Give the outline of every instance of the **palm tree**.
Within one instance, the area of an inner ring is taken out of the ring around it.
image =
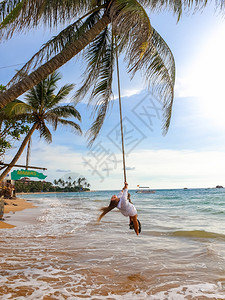
[[[28,117],[27,118],[31,124],[32,121],[32,126],[22,143],[15,156],[9,165],[0,176],[0,182],[11,170],[18,160],[35,130],[38,130],[40,134],[48,143],[52,143],[52,135],[46,124],[47,123],[53,126],[53,129],[56,130],[59,124],[70,126],[76,133],[81,134],[80,126],[76,123],[67,119],[72,117],[80,121],[81,119],[80,115],[73,105],[60,105],[59,103],[66,98],[74,87],[74,84],[68,84],[59,89],[58,93],[55,96],[56,84],[61,78],[59,73],[54,73],[42,81],[28,92],[25,96],[26,103],[19,101],[9,104],[7,108],[7,112],[14,116]]]
[[[126,53],[125,58],[128,69],[132,76],[139,70],[143,71],[147,84],[155,87],[154,91],[162,102],[164,111],[163,118],[163,133],[167,132],[169,125],[174,94],[175,74],[175,65],[173,56],[166,43],[151,25],[146,9],[153,11],[171,10],[179,19],[184,11],[201,8],[207,5],[207,0],[194,1],[190,0],[157,1],[143,0],[89,0],[79,1],[75,0],[55,1],[41,1],[5,0],[0,3],[0,38],[5,39],[12,37],[15,32],[25,31],[38,26],[42,23],[48,27],[59,27],[65,24],[70,23],[61,32],[46,43],[24,66],[7,85],[7,90],[0,93],[0,108],[27,91],[82,51],[88,63],[86,77],[78,95],[84,95],[89,91],[90,87],[94,87],[91,94],[91,100],[95,101],[94,112],[97,116],[90,130],[90,141],[92,142],[98,133],[104,120],[112,94],[112,78],[115,49],[116,47],[119,53]],[[224,0],[219,0],[215,2],[222,10],[224,7]],[[116,36],[118,48],[114,42]]]
[[[62,179],[60,178],[59,177],[58,184],[62,186]]]
[[[76,180],[74,180],[72,184],[75,189],[76,186]]]
[[[77,181],[78,187],[82,186],[81,185],[81,178],[79,177]]]

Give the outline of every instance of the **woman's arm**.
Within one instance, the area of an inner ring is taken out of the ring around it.
[[[126,181],[124,184],[123,190],[126,189],[128,190],[128,183]]]

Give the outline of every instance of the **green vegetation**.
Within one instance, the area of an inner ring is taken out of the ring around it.
[[[5,120],[7,119],[1,119],[1,113],[0,116],[0,159],[5,153],[5,152],[12,148],[13,145],[15,141],[18,141],[23,137],[21,136],[28,133],[30,129],[28,125],[24,125],[24,121],[20,120],[17,121],[12,119]]]
[[[31,125],[30,129],[9,166],[4,170],[0,176],[0,183],[8,173],[9,173],[20,157],[35,130],[38,130],[40,134],[48,143],[52,143],[52,135],[46,124],[52,125],[54,131],[57,129],[58,125],[69,126],[77,134],[81,134],[81,130],[79,125],[70,119],[73,118],[81,121],[81,117],[79,113],[75,108],[74,105],[60,104],[68,95],[74,87],[73,83],[62,86],[56,94],[57,83],[61,78],[59,73],[53,73],[47,78],[43,80],[29,91],[25,96],[25,102],[17,100],[7,105],[4,110],[8,116],[13,119],[16,118],[25,118]]]
[[[51,182],[41,181],[27,181],[25,182],[21,180],[19,181],[15,181],[15,189],[17,193],[22,192],[30,193],[37,192],[77,192],[90,191],[90,185],[85,178],[78,178],[78,180],[72,182],[69,178],[67,182],[62,179],[56,180],[54,180],[54,186]]]
[[[22,136],[22,135],[27,134],[29,130],[29,126],[23,123],[25,122],[24,117],[11,119],[11,117],[6,114],[5,109],[0,110],[0,160],[3,155],[4,155],[6,151],[12,148],[14,142],[20,140]],[[3,85],[0,85],[0,91],[2,91],[6,89]]]

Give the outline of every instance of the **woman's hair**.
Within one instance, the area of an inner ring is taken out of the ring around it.
[[[98,222],[100,222],[100,221],[105,214],[106,214],[116,207],[117,207],[119,200],[118,198],[114,200],[111,200],[109,206],[105,207],[103,207],[99,210],[103,212],[101,214],[98,218]]]

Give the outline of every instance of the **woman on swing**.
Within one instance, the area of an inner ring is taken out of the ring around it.
[[[109,206],[101,208],[102,213],[101,214],[98,219],[99,222],[101,220],[103,216],[116,207],[119,209],[124,216],[129,216],[130,218],[130,225],[131,227],[133,223],[134,230],[138,236],[140,232],[140,228],[139,224],[140,224],[137,218],[137,211],[134,205],[131,203],[130,198],[128,201],[128,184],[129,183],[125,182],[124,187],[120,193],[119,192],[118,196],[114,195],[111,198],[111,200]]]

